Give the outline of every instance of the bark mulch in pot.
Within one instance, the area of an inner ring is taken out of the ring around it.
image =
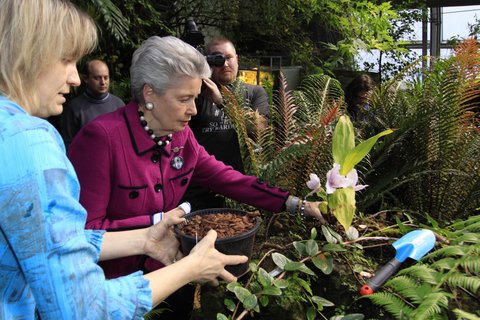
[[[180,228],[180,230],[183,234],[198,238],[199,239],[204,237],[210,229],[216,230],[218,239],[235,236],[251,230],[256,225],[256,219],[259,215],[259,212],[249,212],[244,215],[229,212],[227,211],[220,213],[213,213],[202,215],[195,215],[189,218],[187,223]]]

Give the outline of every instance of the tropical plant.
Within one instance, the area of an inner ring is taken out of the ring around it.
[[[372,212],[397,207],[420,213],[427,212],[440,221],[469,216],[480,204],[480,134],[474,106],[480,92],[480,57],[478,45],[475,40],[469,40],[457,47],[455,55],[447,59],[431,60],[429,69],[415,68],[421,61],[407,69],[400,75],[381,86],[374,96],[369,113],[370,117],[368,122],[356,124],[362,134],[367,136],[385,128],[396,128],[395,134],[387,137],[371,151],[370,164],[365,166],[363,174],[365,178],[364,183],[371,186],[360,195],[359,206],[363,212]]]
[[[299,89],[295,91],[286,91],[287,85],[285,78],[281,74],[279,91],[274,97],[274,103],[271,107],[269,125],[265,128],[258,131],[253,135],[246,129],[254,126],[256,117],[252,111],[246,110],[244,98],[223,91],[226,98],[226,106],[225,111],[236,129],[242,153],[242,159],[247,173],[257,175],[271,182],[285,187],[293,193],[305,193],[309,172],[313,171],[326,173],[331,165],[330,153],[332,125],[338,116],[343,94],[340,84],[337,80],[325,75],[310,76],[305,79]]]
[[[460,319],[479,319],[480,314],[478,308],[478,294],[480,286],[480,216],[472,216],[466,220],[457,222],[442,230],[449,243],[424,257],[421,262],[402,270],[395,276],[385,283],[383,290],[366,297],[392,314],[398,319],[447,319],[454,314]]]
[[[328,171],[326,180],[325,189],[321,186],[321,182],[319,178],[316,174],[310,174],[310,179],[307,183],[308,188],[312,190],[307,196],[316,194],[322,201],[319,206],[322,213],[327,214],[333,214],[344,228],[346,232],[350,227],[354,217],[356,209],[355,200],[355,192],[363,189],[368,186],[358,184],[358,174],[354,166],[358,164],[368,153],[380,137],[387,135],[393,132],[390,128],[364,141],[355,146],[355,134],[353,126],[348,116],[342,115],[338,121],[333,132],[332,155],[334,164],[332,169]]]
[[[317,283],[319,274],[330,276],[334,269],[334,259],[337,254],[346,252],[354,243],[346,241],[338,234],[324,225],[322,232],[325,240],[317,240],[317,232],[316,228],[311,228],[309,239],[295,241],[287,245],[290,257],[285,256],[276,249],[267,250],[260,259],[250,263],[249,271],[241,277],[242,281],[225,284],[215,290],[216,293],[223,292],[222,296],[215,295],[215,300],[223,300],[224,306],[215,305],[212,301],[212,291],[207,289],[205,298],[203,290],[199,294],[197,305],[198,309],[196,315],[202,319],[239,320],[249,317],[265,319],[304,319],[313,320],[319,315],[326,320],[335,303],[319,295]],[[350,313],[329,318],[339,320],[343,319],[358,320],[364,319],[364,315],[357,313]],[[267,268],[274,268],[268,273]]]
[[[110,0],[94,0],[84,1],[72,0],[75,4],[82,8],[98,22],[102,32],[103,37],[107,37],[110,35],[119,42],[128,43],[130,23],[128,19],[124,16],[119,8]]]

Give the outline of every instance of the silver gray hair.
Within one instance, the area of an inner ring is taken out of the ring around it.
[[[190,45],[175,37],[170,36],[164,37],[152,36],[143,42],[141,46],[134,52],[130,69],[131,84],[133,99],[139,103],[144,103],[143,88],[147,84],[152,87],[153,91],[161,95],[170,87],[175,84],[180,77],[185,76],[204,79],[210,77],[211,71],[206,59],[200,52]]]

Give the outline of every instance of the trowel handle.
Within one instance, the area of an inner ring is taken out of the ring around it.
[[[362,287],[360,291],[361,295],[366,295],[371,294],[379,288],[400,268],[401,262],[395,258],[394,258],[376,272],[375,276],[368,280],[366,284]]]

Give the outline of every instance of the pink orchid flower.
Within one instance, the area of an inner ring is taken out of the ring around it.
[[[309,175],[310,179],[307,183],[307,187],[311,190],[315,192],[321,187],[321,185],[319,177],[315,174],[311,174]]]
[[[356,192],[363,189],[368,185],[358,185],[358,176],[357,171],[353,168],[346,176],[340,175],[340,165],[335,163],[333,169],[327,172],[327,177],[326,190],[327,194],[331,194],[335,192],[336,189],[349,187],[353,187]]]

